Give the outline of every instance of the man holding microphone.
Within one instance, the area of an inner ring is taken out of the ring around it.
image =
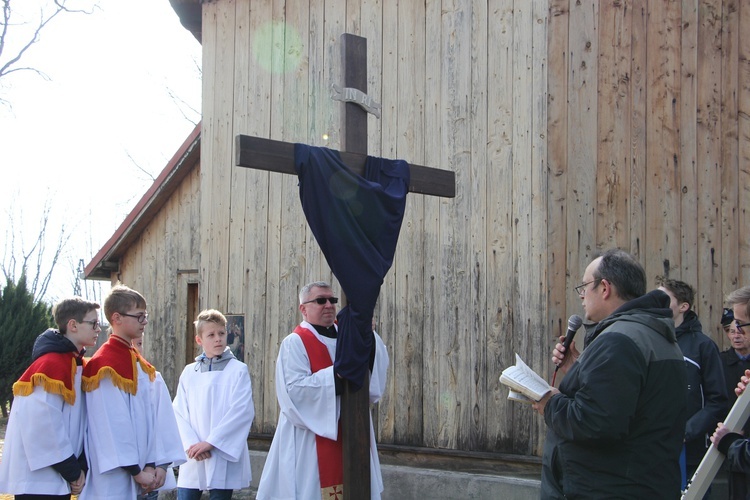
[[[677,344],[669,297],[659,289],[646,294],[645,270],[631,255],[613,248],[595,259],[585,269],[582,284],[575,288],[581,298],[586,320],[597,323],[582,354],[572,344],[567,351],[558,343],[552,357],[565,376],[560,385],[532,407],[544,416],[548,429],[544,447],[541,497],[546,499],[627,497],[634,498],[680,498],[680,479],[679,456],[683,445],[686,417],[686,370],[682,354]]]

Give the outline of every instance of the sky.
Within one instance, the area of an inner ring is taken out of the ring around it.
[[[50,302],[72,295],[79,260],[86,266],[113,234],[199,121],[201,104],[200,43],[181,25],[168,0],[67,0],[70,6],[89,9],[90,14],[61,13],[41,31],[41,39],[26,52],[20,64],[44,72],[46,78],[28,70],[0,77],[0,138],[0,168],[4,174],[0,186],[0,258],[8,269],[10,255],[28,252],[36,239],[46,205],[50,213],[42,264],[43,275],[48,273],[52,254],[63,233],[70,237],[54,271],[45,299]],[[47,0],[13,0],[13,13],[0,66],[4,65],[16,44],[27,40],[41,13],[52,4]],[[81,294],[95,300],[104,282],[81,281]]]

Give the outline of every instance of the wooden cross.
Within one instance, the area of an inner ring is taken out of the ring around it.
[[[341,159],[353,171],[362,176],[367,154],[367,111],[373,112],[379,109],[366,95],[367,79],[366,57],[367,51],[365,38],[345,33],[341,36],[344,89],[335,86],[336,93],[344,103],[342,143]],[[342,395],[341,418],[343,445],[344,498],[354,500],[370,498],[369,427],[370,418],[368,382],[367,378],[361,390],[353,392],[348,382]],[[235,141],[235,164],[239,166],[296,175],[294,160],[294,144],[238,134]],[[455,172],[410,164],[410,180],[409,191],[422,194],[449,197],[455,197]]]

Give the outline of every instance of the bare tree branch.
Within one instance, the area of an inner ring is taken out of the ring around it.
[[[130,152],[126,150],[125,153],[134,166],[149,178],[151,182],[154,182],[156,178],[153,174],[140,165],[130,153]]]
[[[177,95],[171,88],[167,87],[167,92],[169,96],[176,105],[178,110],[187,121],[191,123],[195,126],[197,123],[194,119],[189,116],[185,109],[186,108],[191,112],[192,116],[196,116],[200,117],[200,111],[195,109],[188,103]]]
[[[0,33],[0,78],[19,71],[32,71],[43,77],[49,79],[40,69],[19,65],[20,61],[31,47],[40,41],[41,34],[45,27],[62,13],[74,14],[78,13],[91,14],[93,10],[78,9],[70,8],[67,4],[69,0],[53,0],[54,7],[51,12],[40,7],[39,18],[31,33],[25,32],[17,28],[23,27],[26,23],[22,21],[14,25],[13,16],[12,0],[1,0],[3,24]],[[19,49],[12,55],[6,59],[4,57],[11,33],[12,28],[14,36],[21,37]]]
[[[184,118],[194,126],[198,124],[197,123],[194,117],[198,117],[200,121],[201,111],[196,109],[182,98],[180,98],[168,85],[166,89],[168,95]],[[200,64],[194,58],[193,61],[197,75],[202,79],[202,69]]]
[[[45,298],[56,267],[72,235],[68,230],[64,223],[60,227],[55,229],[54,250],[50,253],[47,246],[50,236],[50,216],[52,212],[51,202],[47,198],[39,222],[39,228],[30,247],[26,246],[23,235],[23,213],[7,212],[8,227],[6,233],[3,258],[0,264],[4,277],[14,283],[20,275],[26,274],[28,289],[39,302]],[[12,203],[11,207],[19,207],[17,203]]]

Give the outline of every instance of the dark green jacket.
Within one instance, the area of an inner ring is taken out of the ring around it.
[[[658,289],[624,305],[597,325],[590,343],[559,385],[561,393],[554,396],[547,403],[544,416],[548,431],[544,449],[542,483],[542,498],[657,498],[662,499],[679,498],[681,477],[678,460],[682,448],[686,419],[686,369],[682,354],[677,344],[668,296]]]

